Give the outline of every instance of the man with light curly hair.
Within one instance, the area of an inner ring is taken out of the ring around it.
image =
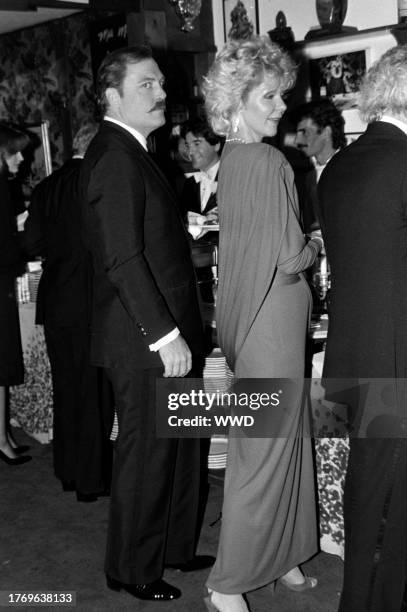
[[[331,268],[332,283],[330,317],[324,372],[326,378],[354,379],[353,394],[348,399],[353,417],[349,459],[344,495],[345,545],[344,581],[340,612],[401,612],[407,576],[407,443],[405,437],[405,382],[407,378],[407,287],[405,281],[407,277],[407,44],[389,50],[371,67],[362,85],[360,103],[361,116],[368,124],[366,132],[356,141],[335,155],[322,174],[319,184],[322,231]]]

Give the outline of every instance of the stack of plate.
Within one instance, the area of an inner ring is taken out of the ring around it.
[[[208,459],[208,469],[218,470],[226,468],[227,454],[228,440],[226,436],[215,435],[211,437],[211,441]]]
[[[226,392],[231,385],[233,379],[233,375],[226,363],[226,360],[220,348],[215,348],[210,355],[206,357],[204,371],[203,370],[204,386],[206,392]]]

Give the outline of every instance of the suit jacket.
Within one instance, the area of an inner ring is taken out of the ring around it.
[[[188,218],[187,213],[190,211],[205,215],[217,206],[217,199],[216,192],[211,194],[203,211],[201,211],[200,184],[196,182],[194,177],[189,177],[185,182],[180,201],[181,209],[185,225],[188,226]],[[195,245],[205,245],[218,244],[219,240],[219,232],[210,231],[196,241],[189,237],[193,250]],[[215,178],[216,182],[218,179],[218,173]]]
[[[191,259],[189,244],[174,193],[166,179],[146,151],[128,131],[112,122],[104,121],[87,151],[81,169],[81,179],[84,239],[92,257],[94,278],[91,335],[91,356],[93,364],[108,367],[143,368],[160,367],[162,363],[158,353],[149,350],[149,345],[157,341],[177,326],[194,354],[202,351],[202,331],[195,275]]]
[[[296,178],[296,183],[299,197],[299,201],[302,224],[306,234],[319,228],[318,213],[319,206],[318,203],[316,169],[313,167],[301,177]]]
[[[200,183],[196,182],[193,176],[186,179],[181,196],[181,209],[184,216],[186,219],[187,212],[190,211],[202,214],[206,214],[211,210],[217,206],[216,192],[211,194],[203,211],[201,211],[200,188]],[[218,175],[214,180],[218,181]]]
[[[317,177],[316,170],[312,162],[302,153],[295,147],[288,146],[281,149],[292,167],[294,172],[295,184],[297,191],[299,204],[301,224],[305,233],[308,233],[319,228],[318,213],[317,190]]]
[[[29,209],[29,215],[25,224],[23,239],[23,246],[29,256],[41,256],[45,258],[37,296],[36,323],[60,326],[86,324],[90,301],[90,265],[89,258],[81,237],[79,182],[79,172],[82,159],[71,159],[51,175],[39,183],[33,192]]]
[[[328,377],[389,377],[407,377],[407,327],[406,323],[407,303],[407,150],[407,136],[397,127],[385,122],[376,122],[369,125],[364,135],[334,156],[323,172],[318,185],[321,225],[331,269],[330,315],[324,373]]]

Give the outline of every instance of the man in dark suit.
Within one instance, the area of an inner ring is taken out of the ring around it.
[[[96,501],[98,494],[103,494],[110,488],[111,462],[112,451],[109,436],[113,419],[113,406],[110,385],[102,369],[89,365],[89,348],[88,325],[90,310],[90,264],[88,255],[81,240],[80,205],[78,181],[81,163],[87,147],[97,130],[97,124],[89,123],[80,128],[73,140],[73,157],[51,175],[40,182],[33,192],[22,241],[29,256],[42,256],[44,260],[37,298],[36,323],[43,325],[52,374],[53,390],[53,455],[55,475],[61,480],[64,491],[76,491],[79,501]]]
[[[318,213],[317,184],[324,168],[334,154],[346,145],[346,138],[344,132],[344,119],[340,111],[330,99],[325,98],[304,104],[294,111],[297,126],[296,128],[295,145],[312,163],[306,172],[296,172],[295,174],[303,226],[306,233],[319,228]]]
[[[223,138],[215,134],[206,121],[202,119],[194,119],[182,125],[181,135],[185,140],[185,147],[190,157],[192,166],[195,172],[187,178],[184,184],[180,199],[182,213],[189,232],[193,239],[192,250],[194,261],[199,262],[199,258],[213,249],[217,250],[219,240],[219,232],[202,228],[201,224],[218,224],[218,216],[216,195],[221,151],[223,144]],[[213,291],[214,275],[213,264],[206,266],[197,265],[196,270],[203,302],[212,303],[214,299]],[[217,251],[213,257],[213,262],[217,261]]]
[[[123,589],[137,598],[155,601],[176,599],[182,592],[162,579],[164,568],[169,567],[187,571],[207,567],[213,563],[213,557],[194,556],[199,512],[201,457],[200,441],[193,439],[160,439],[156,437],[155,412],[156,381],[161,377],[184,377],[191,369],[194,357],[202,351],[202,331],[195,278],[188,241],[174,194],[166,179],[147,152],[146,139],[152,131],[164,124],[165,93],[163,76],[148,47],[132,47],[112,52],[104,59],[98,73],[98,96],[104,119],[86,154],[82,168],[84,233],[94,268],[91,355],[92,363],[104,367],[113,385],[119,428],[115,450],[105,571],[109,588],[117,590]]]
[[[187,178],[181,196],[181,205],[184,214],[193,220],[193,216],[188,213],[193,213],[205,216],[217,207],[216,195],[219,165],[219,159],[222,147],[222,138],[214,133],[205,120],[199,119],[185,123],[182,127],[181,135],[185,140],[185,145],[191,160],[192,166],[195,171],[193,175]]]
[[[407,451],[405,433],[407,358],[407,290],[405,282],[407,275],[407,45],[388,50],[369,70],[361,90],[360,105],[363,119],[369,124],[365,134],[334,157],[322,174],[319,184],[319,195],[321,206],[321,225],[332,274],[330,316],[324,373],[332,397],[342,398],[351,406],[352,433],[344,496],[345,542],[344,582],[340,608],[341,612],[400,612],[407,578]]]

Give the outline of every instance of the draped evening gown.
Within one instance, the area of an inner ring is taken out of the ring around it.
[[[241,144],[227,143],[222,155],[218,188],[218,202],[220,218],[219,277],[217,312],[217,325],[220,345],[230,367],[238,378],[302,378],[304,374],[305,346],[311,303],[310,290],[301,272],[313,263],[319,249],[313,241],[306,244],[298,220],[298,206],[292,171],[285,158],[278,150],[264,143]],[[261,587],[281,576],[316,553],[318,548],[313,462],[310,438],[301,436],[307,423],[300,391],[284,425],[284,438],[230,438],[226,472],[222,524],[217,560],[208,579],[208,588],[225,593],[241,593]]]

